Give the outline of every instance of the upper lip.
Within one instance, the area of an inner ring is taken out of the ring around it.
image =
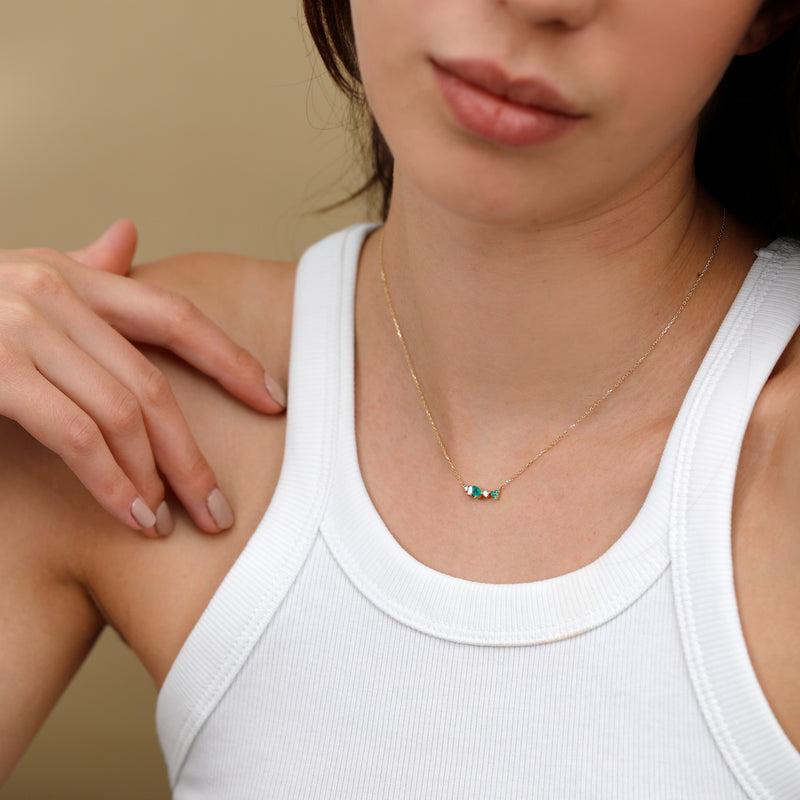
[[[481,59],[437,59],[433,62],[440,68],[467,82],[498,96],[519,104],[531,106],[569,116],[583,116],[574,104],[568,100],[554,87],[537,77],[511,77],[498,63]]]

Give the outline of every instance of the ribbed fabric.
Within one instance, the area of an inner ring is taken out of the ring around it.
[[[748,419],[760,391],[774,365],[776,349],[781,351],[798,325],[800,286],[797,243],[776,242],[758,258],[758,280],[741,289],[748,297],[725,322],[726,336],[719,341],[687,419],[679,450],[680,466],[673,489],[673,532],[674,584],[688,666],[706,718],[730,766],[752,798],[787,797],[800,798],[800,758],[779,725],[758,685],[746,648],[737,611],[730,540],[731,511],[738,458]]]
[[[286,451],[282,474],[269,510],[180,652],[160,692],[157,720],[176,800],[274,798],[690,798],[800,798],[800,757],[775,720],[749,663],[736,608],[730,553],[730,508],[740,446],[753,404],[781,352],[800,323],[800,246],[783,240],[760,252],[687,392],[643,507],[615,545],[592,564],[567,575],[536,583],[504,585],[473,583],[437,572],[419,563],[395,541],[370,502],[358,468],[353,409],[353,301],[358,254],[369,226],[356,226],[315,244],[301,259],[295,296]]]

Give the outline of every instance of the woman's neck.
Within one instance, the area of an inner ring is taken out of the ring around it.
[[[523,229],[493,228],[459,220],[415,197],[413,192],[398,184],[385,231],[385,271],[391,297],[419,379],[444,438],[463,438],[464,432],[490,426],[506,441],[533,419],[558,432],[601,396],[642,356],[675,313],[709,257],[719,233],[721,214],[711,201],[691,189],[668,203],[648,203],[646,196],[602,214],[567,225]],[[703,352],[743,279],[754,242],[752,236],[731,225],[717,258],[683,312],[648,361],[625,387],[627,413],[669,390],[672,373]],[[413,391],[380,281],[378,237],[373,236],[364,249],[359,291],[364,329],[382,337],[393,373]]]

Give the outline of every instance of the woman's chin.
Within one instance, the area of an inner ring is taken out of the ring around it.
[[[404,175],[401,167],[395,166],[394,200],[401,200],[401,195],[409,191],[408,198],[419,208],[419,203],[457,218],[483,226],[524,227],[548,225],[574,216],[576,207],[590,207],[592,193],[584,186],[569,186],[563,179],[549,178],[545,175],[510,178],[495,171],[469,169],[446,163],[431,161],[428,165],[418,166],[410,174]]]

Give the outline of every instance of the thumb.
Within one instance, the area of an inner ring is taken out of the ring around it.
[[[136,249],[138,236],[136,228],[132,221],[123,218],[113,224],[93,242],[83,248],[69,253],[72,258],[84,264],[104,271],[127,276]]]

